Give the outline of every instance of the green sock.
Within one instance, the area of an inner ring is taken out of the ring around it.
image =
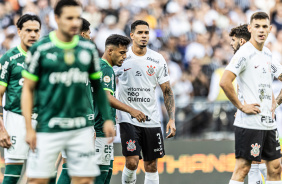
[[[113,164],[113,160],[111,160],[108,174],[106,179],[105,184],[110,184],[111,176],[112,176]]]
[[[3,182],[2,184],[16,184],[21,176],[21,173],[23,165],[6,165],[5,168],[5,172]]]
[[[101,174],[97,177],[96,176],[95,184],[104,184],[106,180],[109,170],[109,165],[99,165],[100,170]]]
[[[62,171],[58,180],[57,184],[69,184],[71,183],[71,179],[68,174],[67,169],[67,163],[64,163],[62,166]]]

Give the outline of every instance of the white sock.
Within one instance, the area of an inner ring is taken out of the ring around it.
[[[266,181],[266,184],[282,184],[282,181]]]
[[[230,180],[229,184],[244,184],[244,182],[234,181],[236,180]]]
[[[145,180],[144,184],[159,184],[159,176],[158,172],[153,173],[147,172],[145,172]]]
[[[259,164],[251,164],[251,166],[250,170],[248,174],[248,184],[261,184],[263,183],[262,180],[261,174],[259,168]]]
[[[265,182],[267,179],[267,171],[266,164],[264,163],[260,164],[259,165],[259,169],[264,178]]]
[[[135,184],[136,182],[136,170],[133,171],[128,169],[128,167],[127,169],[125,165],[124,168],[122,175],[122,184]]]

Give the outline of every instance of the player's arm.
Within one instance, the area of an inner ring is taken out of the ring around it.
[[[4,148],[9,148],[11,145],[10,137],[6,130],[4,126],[3,115],[3,106],[2,101],[4,94],[6,90],[6,85],[0,83],[0,146]]]
[[[36,81],[30,79],[26,77],[25,76],[24,83],[22,90],[21,103],[22,115],[24,116],[26,124],[26,141],[29,145],[32,150],[34,151],[36,147],[36,133],[32,126],[31,117],[32,117],[33,99],[33,93],[35,89],[36,83]],[[30,75],[25,70],[26,74],[23,76]]]
[[[175,105],[173,93],[171,88],[170,83],[169,81],[166,82],[162,83],[160,86],[162,90],[164,98],[165,107],[166,107],[169,118],[169,121],[166,128],[166,133],[168,133],[170,128],[170,134],[166,137],[169,138],[174,136],[176,132],[175,121]]]
[[[246,104],[245,102],[244,106],[239,100],[236,93],[233,84],[231,83],[235,80],[236,76],[234,73],[228,70],[225,70],[220,82],[220,86],[223,90],[228,98],[233,104],[236,107],[243,112],[247,114],[255,114],[260,113],[260,109],[255,106],[259,106],[259,104]]]
[[[144,122],[146,121],[146,117],[145,114],[140,111],[133,108],[123,103],[118,100],[113,96],[112,96],[110,91],[106,90],[107,95],[111,106],[112,107],[119,110],[129,113],[132,117],[136,118],[139,122]]]

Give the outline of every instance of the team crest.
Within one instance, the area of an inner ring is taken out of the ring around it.
[[[147,66],[148,70],[146,72],[149,76],[153,76],[155,73],[155,66],[149,65],[151,66]]]
[[[72,65],[74,63],[75,59],[74,50],[66,50],[64,53],[64,60],[67,65]]]
[[[251,145],[252,149],[251,151],[251,155],[255,157],[259,156],[260,152],[260,148],[261,146],[257,143],[256,142],[254,146],[254,144]]]
[[[109,83],[111,80],[112,79],[108,76],[104,76],[103,81],[107,83]]]
[[[127,146],[127,150],[132,152],[136,150],[135,140],[132,141],[131,138],[130,140],[126,142]]]

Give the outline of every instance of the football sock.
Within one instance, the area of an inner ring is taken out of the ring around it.
[[[147,172],[145,172],[145,180],[144,184],[159,184],[159,176],[158,172],[153,173]]]
[[[64,163],[62,166],[62,171],[58,180],[57,184],[69,184],[71,183],[71,179],[68,174],[67,169],[68,169],[67,167],[67,163]]]
[[[135,184],[136,182],[136,170],[133,171],[128,169],[128,167],[127,169],[125,165],[124,168],[122,175],[122,184]]]
[[[251,166],[250,170],[248,174],[248,184],[262,184],[263,182],[262,183],[262,178],[259,168],[259,164],[251,164]]]
[[[259,169],[262,175],[263,175],[264,181],[266,181],[267,177],[267,171],[266,164],[264,163],[260,164],[259,165]]]
[[[3,184],[16,184],[20,178],[21,177],[21,173],[23,165],[6,165],[5,167],[5,171],[4,175]]]
[[[234,181],[236,180],[230,180],[229,184],[244,184],[244,182]]]
[[[105,184],[105,180],[106,181],[109,170],[109,165],[99,165],[100,170],[101,174],[97,177],[96,176],[95,183],[96,184]]]
[[[282,181],[266,181],[266,184],[282,184]]]
[[[108,174],[106,179],[105,184],[110,184],[111,176],[112,176],[113,164],[113,160],[111,160]]]

